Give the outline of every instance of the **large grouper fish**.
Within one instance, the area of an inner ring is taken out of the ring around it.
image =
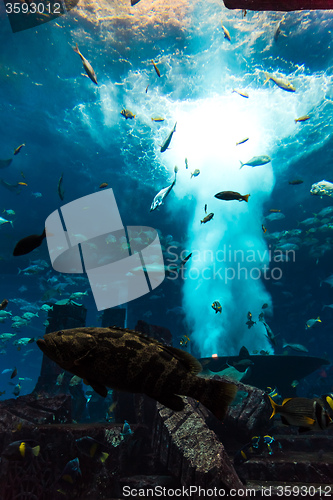
[[[36,340],[38,347],[52,360],[62,368],[82,378],[101,396],[106,397],[107,393],[107,387],[118,390],[136,393],[144,393],[173,410],[178,411],[184,409],[184,403],[180,395],[189,396],[199,401],[205,406],[219,419],[223,419],[229,406],[236,394],[237,388],[234,384],[220,380],[206,379],[196,376],[202,369],[198,360],[188,353],[176,348],[164,345],[156,340],[132,330],[117,327],[101,328],[87,327],[63,330],[45,334],[43,339]]]

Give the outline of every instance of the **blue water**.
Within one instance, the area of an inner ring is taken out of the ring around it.
[[[316,242],[305,244],[308,233],[299,223],[333,203],[331,198],[310,196],[311,185],[323,179],[332,181],[332,90],[331,11],[286,13],[248,13],[243,19],[241,11],[228,11],[220,1],[200,2],[142,0],[134,8],[124,2],[85,9],[83,4],[64,16],[33,29],[12,33],[4,8],[0,6],[0,89],[1,129],[0,159],[10,158],[21,143],[27,144],[0,175],[7,183],[26,182],[17,195],[1,186],[1,209],[14,209],[16,216],[1,215],[13,221],[13,228],[8,224],[1,226],[0,301],[7,297],[12,315],[23,315],[22,304],[34,313],[42,306],[42,296],[51,286],[47,280],[54,276],[63,284],[65,276],[52,270],[46,244],[25,257],[12,257],[14,245],[27,234],[42,233],[46,218],[65,203],[99,191],[99,185],[106,181],[113,190],[124,225],[145,225],[159,230],[166,266],[171,252],[194,255],[186,265],[185,279],[166,279],[159,288],[127,305],[128,327],[133,328],[139,318],[171,329],[176,347],[185,332],[191,339],[188,349],[197,356],[234,355],[244,344],[250,351],[263,349],[274,353],[259,322],[250,330],[245,324],[250,310],[256,320],[264,302],[269,304],[264,317],[279,340],[275,352],[282,354],[282,339],[306,345],[310,355],[332,357],[331,327],[333,310],[322,306],[333,303],[331,287],[320,282],[333,273],[332,256],[333,234],[315,234]],[[267,256],[257,259],[271,246],[270,233],[302,228],[301,240],[292,262],[278,264],[282,276],[278,280],[248,277],[252,268],[275,267]],[[17,366],[20,376],[33,379],[22,383],[21,395],[31,392],[39,375],[42,354],[34,343],[17,350],[9,340],[0,359],[1,369]],[[227,263],[217,261],[224,248],[257,253],[256,262],[246,262],[243,276],[226,282],[223,278]],[[42,312],[18,332],[15,338],[43,336],[47,314]],[[174,165],[179,167],[176,185],[159,211],[149,212],[151,202],[159,190],[172,183]],[[214,194],[225,189],[251,195],[248,204],[215,200]],[[297,88],[295,93],[283,91],[270,81],[264,85],[264,71],[287,79]],[[35,276],[18,275],[18,270],[41,258],[50,266]],[[91,294],[81,301],[88,308],[87,325],[98,325],[100,316]],[[76,44],[95,70],[98,87],[85,75],[80,58],[72,49]],[[273,160],[264,166],[239,168],[241,162],[260,155],[269,155]],[[89,283],[76,282],[49,302],[67,298],[72,292],[89,290]],[[177,127],[169,149],[161,155],[159,148],[177,121]],[[267,222],[264,218],[273,207],[285,214],[284,220]],[[7,390],[3,398],[12,397],[7,375],[0,375],[0,390]],[[217,262],[222,274],[206,280],[203,268],[211,269]],[[206,203],[215,218],[206,224],[200,224]],[[57,183],[63,172],[65,196],[63,203],[57,194]],[[320,316],[323,321],[305,332],[305,321]],[[124,106],[136,115],[135,120],[125,120],[119,113]],[[222,305],[222,314],[215,314],[210,305],[217,299]],[[12,332],[10,318],[0,325],[1,333]],[[222,36],[221,20],[231,34],[231,43]],[[294,119],[309,114],[309,121],[295,124]],[[299,177],[305,182],[292,187],[288,181]],[[248,92],[248,99],[232,92],[233,88]],[[274,34],[281,20],[282,34],[274,41]],[[155,72],[150,59],[158,63],[161,79]],[[154,115],[166,118],[162,123],[151,122]],[[200,169],[200,176],[189,178],[194,169]],[[234,146],[247,136],[248,142]],[[12,299],[26,300],[19,304]]]

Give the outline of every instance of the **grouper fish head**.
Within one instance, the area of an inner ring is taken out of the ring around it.
[[[58,331],[46,334],[45,334],[43,339],[38,339],[37,344],[44,354],[59,365],[66,370],[70,371],[74,365],[75,361],[81,358],[94,347],[96,346],[96,341],[94,337],[83,330],[78,333],[78,329],[75,330],[68,330]]]

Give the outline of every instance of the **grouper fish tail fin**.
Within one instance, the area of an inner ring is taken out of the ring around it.
[[[203,382],[198,386],[196,386],[197,394],[191,396],[198,400],[216,416],[219,420],[223,420],[226,414],[229,405],[235,397],[237,392],[237,385],[219,380],[205,379],[199,379]]]

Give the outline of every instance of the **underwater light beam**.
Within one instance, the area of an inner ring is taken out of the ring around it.
[[[212,99],[205,99],[180,106],[177,113],[177,132],[168,159],[179,165],[179,158],[187,157],[189,168],[182,166],[178,174],[176,196],[182,198],[191,193],[196,203],[188,228],[188,239],[185,252],[194,252],[184,272],[183,293],[183,307],[186,312],[186,318],[192,329],[192,338],[199,347],[202,356],[210,356],[216,352],[220,355],[227,354],[237,354],[241,346],[245,345],[250,349],[270,349],[261,324],[256,325],[249,331],[246,325],[247,312],[251,310],[255,321],[264,302],[271,302],[261,280],[264,266],[268,267],[268,251],[261,231],[262,205],[273,189],[274,179],[271,164],[255,168],[247,167],[240,170],[240,158],[248,159],[258,153],[258,142],[256,138],[261,137],[260,154],[268,154],[255,114],[246,113],[226,96]],[[213,198],[216,193],[223,190],[250,194],[249,202],[223,201]],[[241,150],[236,147],[237,139],[250,129],[251,141]],[[204,208],[207,203],[207,213],[214,213],[213,219],[205,224],[200,222],[206,216]],[[215,300],[222,304],[222,314],[216,313],[211,306]],[[196,178],[189,175],[198,168],[201,172]]]

